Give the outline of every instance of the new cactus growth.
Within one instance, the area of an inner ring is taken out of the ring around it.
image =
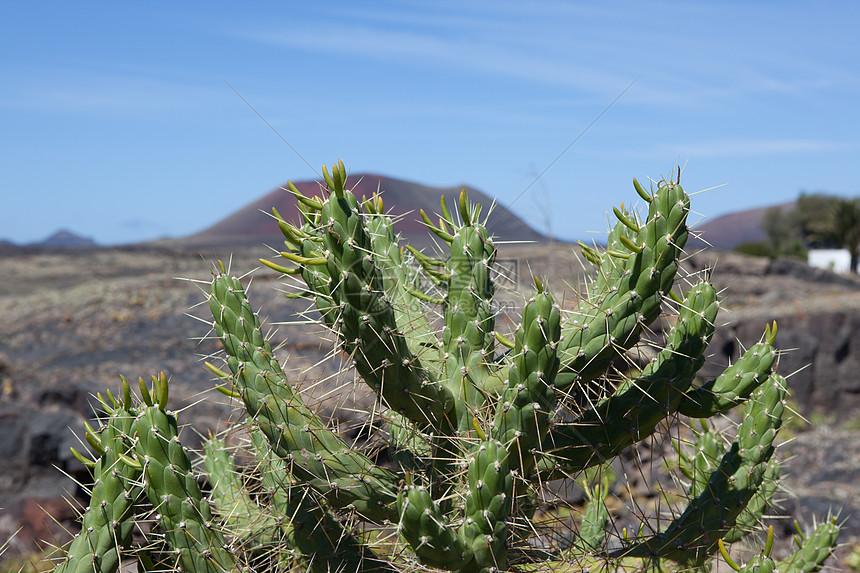
[[[162,374],[134,400],[126,383],[121,403],[109,395],[103,428],[88,435],[95,451],[93,499],[82,519],[84,530],[70,547],[61,571],[114,573],[123,557],[151,568],[147,552],[131,547],[130,523],[157,515],[148,546],[162,551],[161,563],[189,572],[254,570],[385,571],[438,569],[487,573],[543,563],[558,570],[704,569],[719,550],[736,570],[812,571],[820,567],[835,546],[838,529],[831,519],[800,542],[796,552],[777,564],[767,551],[743,567],[732,561],[725,546],[756,530],[775,488],[779,467],[772,457],[784,407],[785,380],[776,373],[775,326],[714,381],[697,381],[719,310],[717,293],[707,278],[679,277],[679,262],[688,234],[689,198],[677,181],[662,182],[650,192],[633,182],[648,214],[617,207],[606,249],[581,245],[583,257],[594,266],[594,279],[570,311],[562,308],[546,283],[536,276],[513,333],[497,332],[494,272],[497,249],[481,218],[481,206],[470,202],[464,190],[453,207],[442,199],[438,222],[422,211],[424,223],[444,247],[442,255],[401,246],[380,197],[358,198],[348,189],[346,168],[340,162],[324,175],[320,196],[306,197],[290,184],[302,217],[290,223],[274,212],[286,241],[281,261],[261,260],[264,265],[301,282],[293,296],[308,300],[354,365],[355,374],[379,397],[371,423],[383,422],[388,444],[382,456],[349,443],[303,401],[274,355],[240,281],[216,264],[207,298],[215,333],[223,344],[225,368],[209,364],[224,393],[237,399],[246,413],[247,452],[256,464],[239,467],[222,439],[211,437],[203,453],[210,493],[201,491],[187,451],[180,442],[175,416],[166,410],[168,382]],[[614,517],[608,484],[586,487],[588,504],[563,546],[542,543],[536,513],[545,510],[549,479],[581,480],[586,473],[688,417],[707,418],[741,407],[744,417],[728,447],[705,423],[690,444],[678,446],[678,466],[686,483],[686,503],[656,530],[642,527],[637,535],[612,535]],[[629,372],[624,361],[659,317],[668,313],[676,317],[659,351],[643,369]]]

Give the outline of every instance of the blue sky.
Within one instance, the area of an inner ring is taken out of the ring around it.
[[[536,228],[566,239],[586,238],[605,229],[605,213],[621,201],[636,202],[631,178],[661,180],[678,163],[684,167],[682,183],[689,192],[711,189],[694,197],[693,209],[705,217],[794,199],[801,190],[860,196],[860,4],[852,2],[678,2],[656,1],[614,2],[503,1],[329,2],[272,2],[128,3],[6,2],[0,6],[0,236],[21,243],[40,240],[62,227],[109,245],[198,232],[287,180],[312,179],[320,165],[342,159],[352,172],[375,172],[432,185],[470,184],[511,205]],[[529,188],[534,179],[623,91],[623,95]],[[302,155],[295,154],[229,86],[234,89]]]

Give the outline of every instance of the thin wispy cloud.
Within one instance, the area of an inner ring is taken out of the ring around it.
[[[857,145],[849,142],[830,140],[800,139],[786,138],[788,139],[725,138],[703,142],[693,142],[656,146],[640,151],[628,151],[625,156],[640,158],[651,158],[672,156],[695,159],[730,158],[742,158],[804,154],[828,153],[849,150]]]
[[[540,55],[527,53],[507,47],[503,44],[444,37],[430,33],[402,31],[388,29],[327,24],[323,26],[288,31],[260,31],[240,33],[243,37],[277,47],[327,53],[348,57],[362,56],[371,59],[396,62],[421,68],[431,67],[474,72],[575,88],[591,93],[603,93],[621,88],[632,79],[628,75],[609,72],[593,66],[579,64],[576,59],[565,60],[549,59]]]
[[[99,8],[59,5],[49,12],[24,4],[10,14],[8,42],[15,56],[0,62],[0,107],[6,138],[7,186],[18,191],[11,210],[26,212],[31,198],[59,189],[56,222],[36,205],[37,218],[14,217],[0,221],[0,233],[14,238],[47,233],[70,217],[105,229],[88,233],[107,243],[120,235],[97,222],[125,209],[148,221],[172,216],[171,228],[181,229],[185,214],[163,211],[181,195],[207,206],[214,218],[251,195],[308,172],[265,124],[270,124],[315,165],[339,156],[355,171],[376,171],[424,182],[464,182],[511,201],[534,179],[524,172],[548,165],[635,78],[635,85],[540,179],[549,194],[556,193],[552,223],[573,238],[606,206],[593,204],[616,188],[621,199],[631,176],[664,175],[667,165],[689,161],[684,178],[700,189],[726,183],[720,197],[733,195],[732,207],[742,208],[755,188],[758,201],[788,201],[800,187],[854,190],[853,156],[860,147],[855,103],[860,96],[854,25],[860,12],[848,3],[744,3],[735,1],[617,0],[606,2],[417,0],[413,2],[332,0],[323,3],[230,7],[115,5]],[[578,193],[576,202],[558,198]]]
[[[5,82],[0,91],[0,108],[53,113],[79,113],[106,116],[143,112],[159,114],[184,110],[198,109],[202,102],[211,101],[220,89],[176,79],[165,79],[153,76],[98,72],[84,69],[75,70],[34,67],[20,72],[13,80]]]
[[[596,20],[587,30],[566,29],[570,20],[560,18],[556,4],[537,3],[526,9],[509,4],[507,11],[493,8],[482,21],[474,18],[469,7],[455,8],[444,17],[428,8],[419,15],[388,10],[336,11],[327,22],[295,20],[281,25],[255,24],[232,33],[245,39],[282,49],[393,63],[418,69],[453,70],[551,86],[604,98],[615,94],[634,78],[642,78],[624,102],[630,104],[705,108],[717,102],[764,94],[787,95],[807,92],[852,79],[844,70],[809,59],[801,65],[802,73],[798,76],[797,54],[777,45],[762,53],[750,51],[747,40],[733,43],[683,30],[655,34],[646,29],[633,31],[618,25],[618,8],[591,11],[588,15]],[[665,3],[652,3],[667,12]]]

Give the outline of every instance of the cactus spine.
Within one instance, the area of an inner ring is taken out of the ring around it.
[[[493,272],[497,249],[482,220],[481,209],[462,192],[452,209],[443,198],[437,223],[422,211],[424,222],[445,248],[441,256],[401,247],[379,196],[359,199],[348,188],[346,170],[340,162],[324,178],[320,196],[306,197],[291,184],[302,218],[290,223],[274,212],[286,242],[281,261],[262,263],[303,283],[291,296],[307,299],[353,361],[355,373],[379,396],[378,416],[390,441],[380,457],[344,440],[302,400],[276,359],[240,281],[216,264],[207,298],[215,333],[223,344],[225,371],[209,363],[224,393],[237,399],[246,413],[247,456],[257,461],[252,467],[239,467],[224,442],[213,436],[203,452],[210,493],[204,497],[167,405],[167,379],[159,375],[134,404],[124,383],[122,403],[111,398],[103,430],[89,434],[95,451],[93,500],[83,518],[85,529],[71,545],[63,571],[113,573],[123,555],[150,566],[146,552],[129,549],[128,525],[155,511],[168,564],[189,572],[302,568],[314,571],[390,571],[423,568],[488,573],[536,561],[555,567],[593,566],[598,569],[705,568],[718,550],[737,570],[725,547],[756,529],[773,493],[780,468],[772,456],[784,406],[785,382],[776,372],[775,325],[744,356],[713,381],[696,382],[720,310],[716,290],[707,280],[692,281],[683,296],[675,293],[680,259],[688,234],[689,197],[675,180],[647,192],[634,180],[637,193],[649,208],[644,218],[621,206],[605,249],[581,244],[583,257],[595,266],[595,278],[572,311],[563,310],[546,284],[537,277],[512,336],[497,332]],[[584,471],[601,466],[680,419],[709,417],[743,407],[743,420],[728,448],[705,423],[690,447],[678,445],[678,467],[687,480],[687,503],[664,528],[619,538],[609,535],[613,519],[607,484],[586,488],[588,503],[579,527],[569,530],[567,547],[556,547],[528,537],[538,529],[537,513],[548,479],[581,479]],[[788,559],[775,564],[768,549],[743,570],[813,571],[822,564],[835,546],[838,529],[831,519],[817,528]],[[637,373],[626,373],[621,359],[637,345],[652,323],[667,310],[677,316],[657,356]],[[250,494],[246,480],[255,481],[266,495]]]

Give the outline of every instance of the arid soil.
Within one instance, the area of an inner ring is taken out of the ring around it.
[[[65,542],[74,517],[60,498],[82,496],[73,479],[87,479],[82,466],[69,452],[83,434],[83,424],[99,406],[93,394],[118,389],[121,373],[131,381],[163,371],[171,378],[171,408],[180,411],[180,421],[191,424],[182,437],[191,448],[200,445],[199,436],[224,429],[233,409],[225,397],[211,390],[214,383],[201,362],[218,351],[203,302],[210,275],[209,265],[220,257],[240,276],[258,267],[257,256],[270,256],[264,247],[203,253],[177,249],[141,248],[46,251],[7,250],[0,253],[0,431],[0,543],[20,528],[6,555],[35,550],[37,540]],[[853,545],[860,537],[860,357],[851,342],[860,335],[860,282],[812,270],[799,263],[758,260],[725,253],[696,253],[685,264],[688,274],[713,268],[713,280],[723,291],[722,333],[712,342],[710,372],[758,340],[767,321],[778,320],[781,348],[794,350],[781,357],[781,373],[799,372],[789,379],[795,395],[792,404],[813,423],[794,421],[785,434],[792,439],[781,447],[786,489],[776,515],[797,515],[805,526],[833,511],[846,521],[842,541]],[[303,384],[324,415],[351,401],[366,402],[366,391],[338,372],[339,354],[329,361],[322,360],[333,353],[331,339],[319,327],[297,325],[306,303],[284,299],[283,286],[274,273],[264,268],[248,275],[252,300],[273,331],[273,339],[293,378]],[[583,266],[570,244],[532,246],[505,245],[498,256],[508,274],[498,300],[501,311],[516,310],[523,293],[529,292],[531,273],[547,275],[554,291],[568,307],[577,301],[572,287],[583,289]],[[781,518],[777,536],[788,539],[790,521]],[[501,316],[497,325],[502,332],[515,324]],[[44,508],[59,521],[44,525]],[[340,408],[341,423],[349,423],[348,408]]]

